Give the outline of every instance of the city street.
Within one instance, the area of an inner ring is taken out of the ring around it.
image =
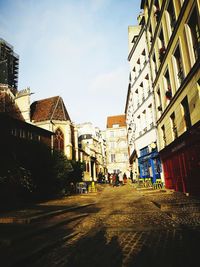
[[[30,238],[25,238],[11,248],[7,248],[7,257],[12,254],[16,261],[9,259],[6,263],[6,253],[4,253],[5,266],[17,266],[44,267],[59,266],[74,267],[107,266],[111,267],[126,266],[140,267],[153,266],[171,267],[180,266],[200,266],[197,261],[200,238],[200,217],[199,200],[181,194],[163,190],[136,190],[131,183],[120,187],[113,187],[106,184],[104,190],[96,194],[85,194],[74,197],[74,201],[78,201],[82,208],[67,212],[57,216],[37,222],[37,225],[41,225],[52,220],[57,221],[57,226],[44,233],[40,231]],[[20,259],[15,255],[23,249],[25,256]],[[70,201],[71,206],[73,202],[73,196]],[[30,222],[30,226],[35,224]]]

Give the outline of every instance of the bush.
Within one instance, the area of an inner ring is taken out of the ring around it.
[[[49,198],[63,190],[67,186],[70,175],[74,170],[71,162],[67,160],[66,156],[62,152],[56,151],[52,152],[50,148],[44,144],[39,142],[21,139],[12,136],[6,139],[0,150],[0,161],[2,166],[0,169],[0,191],[4,191],[5,187],[8,192],[7,194],[9,197],[9,192],[16,192],[16,195],[22,199]]]
[[[82,181],[83,177],[83,173],[85,169],[85,163],[83,162],[72,160],[70,161],[72,166],[73,170],[70,174],[69,176],[70,176],[68,180],[69,183],[72,182],[75,184],[75,183],[80,182]]]

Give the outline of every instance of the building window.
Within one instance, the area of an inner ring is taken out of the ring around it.
[[[111,127],[115,128],[119,128],[119,124],[113,124],[113,126]]]
[[[125,136],[125,130],[120,130],[120,136]]]
[[[115,148],[115,142],[110,142],[110,147],[111,149]]]
[[[153,66],[154,72],[154,80],[157,74],[157,66],[155,54],[153,54],[152,59]]]
[[[129,154],[125,153],[123,155],[123,160],[125,163],[128,159],[128,155]]]
[[[149,43],[151,46],[153,39],[153,37],[151,23],[149,27],[149,33],[148,31],[149,35],[148,33],[149,39]]]
[[[157,93],[157,101],[158,105],[157,106],[158,111],[162,112],[160,111],[162,111],[162,107],[161,100],[160,88],[158,88]]]
[[[64,135],[62,131],[58,128],[55,132],[54,141],[54,149],[56,149],[60,151],[64,151]]]
[[[164,81],[166,92],[165,90],[165,95],[168,100],[171,100],[172,96],[171,84],[170,80],[169,71],[167,70],[164,75]]]
[[[89,163],[87,161],[86,166],[86,171],[89,172]]]
[[[111,162],[114,163],[115,161],[115,154],[111,154]]]
[[[162,28],[161,28],[158,41],[159,43],[158,42],[159,50],[159,56],[160,62],[162,62],[165,54],[166,52],[166,48],[164,38],[163,32]]]
[[[157,22],[159,21],[160,15],[160,9],[158,0],[155,0],[154,5],[154,16]]]
[[[164,124],[161,128],[162,133],[162,137],[164,148],[166,145],[166,136],[165,131],[165,127]]]
[[[110,137],[114,137],[114,131],[110,131]]]
[[[187,96],[186,96],[181,103],[183,110],[184,119],[186,128],[187,130],[191,128],[191,123],[190,112],[189,107],[188,100]]]
[[[175,63],[176,73],[177,71],[178,84],[181,85],[181,84],[184,79],[184,73],[182,59],[179,44],[176,49],[174,55]]]
[[[192,46],[195,58],[196,61],[199,58],[200,54],[200,32],[199,17],[198,12],[196,8],[194,8],[194,9],[187,24],[189,27],[189,31],[191,35],[192,42]]]
[[[147,126],[146,115],[146,111],[145,109],[142,113],[142,117],[143,127],[143,131],[146,132],[147,130]]]
[[[139,134],[140,134],[141,130],[141,121],[140,114],[137,118],[137,122]]]
[[[173,1],[171,0],[169,2],[168,8],[167,6],[167,10],[169,17],[171,29],[172,32],[174,28],[176,23],[176,17],[174,7]]]
[[[153,123],[153,116],[152,105],[151,103],[148,107],[148,122],[150,126],[150,129],[152,127]]]
[[[178,136],[176,123],[175,118],[175,113],[173,112],[170,117],[171,121],[173,136],[173,137],[175,140]]]

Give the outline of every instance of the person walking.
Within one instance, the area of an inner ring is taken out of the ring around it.
[[[130,173],[130,177],[133,184],[134,183],[133,178],[133,171],[131,169]]]
[[[127,182],[127,177],[125,172],[123,175],[123,181],[125,185]]]
[[[115,178],[115,186],[119,186],[119,177],[118,173],[116,173]]]
[[[122,187],[123,183],[123,176],[121,171],[119,174],[119,183]]]

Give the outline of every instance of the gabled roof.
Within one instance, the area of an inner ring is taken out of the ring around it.
[[[107,117],[107,128],[112,128],[114,124],[119,124],[119,127],[123,127],[126,126],[126,119],[125,115],[114,115],[116,116],[111,116]]]
[[[33,102],[31,105],[31,121],[35,122],[39,122],[49,120],[54,120],[67,121],[67,120],[71,121],[71,120],[65,106],[63,101],[61,97],[60,96],[56,96],[54,97],[48,98]]]

